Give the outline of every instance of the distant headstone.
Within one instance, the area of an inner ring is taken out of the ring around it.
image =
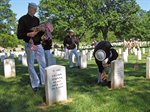
[[[87,54],[88,60],[92,60],[93,52],[94,51],[89,51]]]
[[[147,56],[146,65],[146,78],[149,79],[150,79],[150,55],[148,58]]]
[[[46,97],[46,103],[48,104],[52,104],[58,102],[67,100],[67,94],[66,79],[66,70],[64,66],[57,65],[53,65],[51,66],[50,66],[46,68],[45,69],[46,83],[45,87]]]
[[[121,56],[122,52],[121,48],[119,48],[118,52]]]
[[[124,85],[124,62],[121,60],[114,60],[116,61],[112,61],[111,66],[111,87],[112,89],[117,88],[122,88]]]
[[[127,57],[129,55],[129,51],[127,47],[125,50]]]
[[[22,56],[22,65],[27,66],[28,66],[27,61],[27,57],[26,56]]]
[[[61,56],[61,51],[57,51],[57,56]]]
[[[88,51],[87,48],[86,50],[84,50],[87,55]]]
[[[13,59],[5,59],[4,62],[4,70],[5,78],[15,77],[16,75],[15,64],[15,60]]]
[[[19,55],[25,56],[27,54],[23,51],[21,52],[15,52],[15,54],[18,58],[18,54]]]
[[[145,48],[142,48],[142,53],[145,54]]]
[[[137,53],[137,59],[140,60],[142,59],[142,55],[140,50],[138,50]]]
[[[54,55],[57,56],[58,56],[58,50],[56,49],[54,49]]]
[[[128,62],[128,56],[126,52],[123,52],[122,56],[123,54],[123,58],[124,62]]]
[[[3,55],[5,55],[5,53],[0,53],[0,57]]]
[[[61,56],[60,54],[61,58],[64,58],[65,52],[63,51],[61,51]]]
[[[134,48],[134,54],[137,55],[137,50],[138,49]]]
[[[80,58],[80,67],[83,68],[87,68],[87,56],[85,51],[82,51]]]
[[[83,50],[81,53],[81,55],[86,55],[86,51],[88,50]]]

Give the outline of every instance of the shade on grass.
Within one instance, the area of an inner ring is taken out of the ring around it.
[[[68,99],[69,99],[68,103],[60,103],[54,104],[50,106],[41,106],[41,103],[45,101],[44,98],[45,93],[44,92],[44,88],[40,87],[40,89],[36,95],[31,88],[27,68],[22,66],[16,59],[16,65],[17,77],[15,78],[5,79],[3,75],[3,63],[0,63],[0,112],[150,112],[150,80],[145,79],[145,73],[146,75],[145,68],[146,66],[145,61],[147,54],[143,55],[143,60],[138,61],[139,65],[139,69],[135,71],[133,68],[135,61],[136,63],[135,56],[131,55],[129,57],[129,63],[125,63],[125,88],[112,90],[111,91],[106,87],[97,84],[97,67],[94,60],[88,62],[88,69],[80,69],[75,68],[69,69],[67,65],[68,65],[67,61],[62,59],[58,58],[58,64],[66,66],[67,74],[67,81]],[[37,72],[39,67],[35,64]]]

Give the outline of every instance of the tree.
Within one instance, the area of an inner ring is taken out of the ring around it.
[[[134,17],[136,17],[136,13],[138,12],[140,8],[139,7],[135,1],[136,0],[104,0],[103,3],[104,4],[103,7],[99,7],[99,9],[100,13],[96,14],[99,16],[98,20],[95,21],[94,24],[95,33],[98,33],[99,29],[102,33],[104,41],[105,40],[107,40],[108,34],[111,31],[113,31],[116,36],[116,38],[121,39],[125,38],[124,37],[124,35],[128,34],[129,31],[135,27],[133,26],[135,22],[136,18],[134,20]]]
[[[145,12],[147,11],[142,11],[138,14],[139,16],[139,20],[138,18],[139,26],[137,28],[137,33],[136,33],[139,39],[140,38],[142,40],[148,40],[149,42],[150,38],[150,24],[149,26],[150,22],[150,11]]]
[[[108,33],[109,35],[109,41],[111,40],[110,35],[114,36],[113,37],[118,39],[129,38],[135,33],[137,33],[138,20],[138,16],[137,13],[139,12],[140,8],[138,4],[137,4],[135,0],[56,0],[41,0],[40,5],[40,9],[39,14],[42,21],[44,21],[46,17],[50,17],[49,18],[53,23],[55,27],[55,33],[54,31],[55,38],[62,39],[66,33],[67,29],[72,29],[76,31],[78,36],[84,41],[87,41],[91,39],[88,39],[94,37],[99,38],[103,37],[103,40],[108,40]]]
[[[114,31],[114,32],[118,39],[127,39],[135,37],[137,30],[137,28],[139,24],[138,20],[139,20],[138,12],[140,11],[140,7],[139,6],[135,1],[136,0],[126,0],[126,2],[119,7],[121,7],[119,12],[121,15],[121,17],[119,21],[116,25],[113,31]]]
[[[18,44],[18,40],[16,36],[16,35],[2,34],[0,34],[0,45],[5,48],[10,47],[16,47]]]
[[[1,28],[0,33],[1,46],[3,47],[6,46],[4,47],[9,47],[10,43],[9,45],[9,41],[8,39],[11,38],[17,39],[15,38],[17,37],[12,34],[16,32],[16,20],[15,15],[11,9],[10,10],[11,5],[9,4],[9,0],[1,0],[0,3],[0,30]],[[18,41],[15,41],[14,44],[10,45],[12,46],[13,45],[15,45],[15,43]],[[8,40],[7,42],[4,41]],[[13,40],[12,41],[13,43]],[[6,43],[3,43],[4,42]]]

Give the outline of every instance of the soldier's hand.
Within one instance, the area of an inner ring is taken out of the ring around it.
[[[67,47],[69,47],[69,44],[66,44]]]
[[[110,64],[104,64],[104,66],[105,68],[110,66]]]

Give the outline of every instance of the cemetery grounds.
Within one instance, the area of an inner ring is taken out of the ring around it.
[[[129,56],[129,62],[124,64],[125,68],[124,72],[125,76],[125,87],[121,89],[110,90],[106,87],[97,84],[97,67],[94,60],[88,61],[88,68],[84,69],[72,68],[70,69],[68,66],[68,60],[61,59],[60,57],[57,57],[57,64],[66,66],[67,83],[67,87],[68,101],[61,103],[57,103],[50,106],[45,106],[43,102],[45,102],[44,97],[45,95],[43,87],[40,87],[39,91],[35,94],[32,90],[30,86],[30,82],[28,73],[27,68],[20,63],[17,58],[15,58],[16,66],[16,73],[17,77],[13,78],[5,79],[4,76],[3,64],[4,63],[0,62],[0,112],[150,112],[150,80],[146,79],[146,58],[148,55],[148,48],[146,48],[146,54],[142,55],[142,60],[138,62],[139,66],[139,70],[134,70],[133,66],[136,62],[136,58],[133,54]],[[38,66],[39,65],[35,64],[35,65],[38,72]]]

